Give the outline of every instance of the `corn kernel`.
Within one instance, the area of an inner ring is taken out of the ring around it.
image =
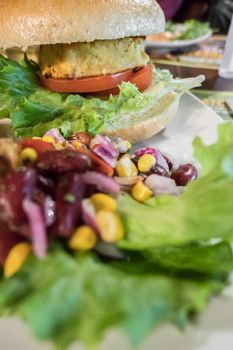
[[[106,194],[101,193],[97,193],[91,196],[91,200],[97,212],[98,211],[104,209],[112,211],[116,211],[117,207],[117,203],[115,199],[110,196]]]
[[[84,147],[84,146],[81,142],[77,141],[73,141],[72,144],[72,146],[77,150],[85,148]]]
[[[42,138],[42,141],[50,143],[54,145],[56,142],[54,138],[52,136],[48,135],[44,135]]]
[[[32,250],[31,244],[30,244],[26,242],[22,242],[17,244],[16,244],[10,251],[5,261],[4,268],[4,275],[7,279],[8,278],[15,274],[15,273],[19,271],[26,259],[30,254]]]
[[[149,154],[145,154],[139,158],[138,163],[138,167],[139,171],[145,173],[149,171],[156,163],[156,159],[153,155]]]
[[[84,225],[76,229],[73,235],[70,239],[68,243],[69,247],[74,250],[88,251],[89,250],[93,249],[96,244],[97,240],[97,237],[95,232],[90,226]]]
[[[34,136],[33,138],[32,136],[32,139],[37,140],[41,140],[41,137]]]
[[[128,150],[130,150],[132,147],[131,143],[127,140],[125,140],[125,143]]]
[[[138,175],[138,171],[137,168],[130,158],[127,156],[123,156],[118,161],[116,166],[116,170],[119,176],[122,177],[133,177]]]
[[[24,163],[28,162],[32,163],[36,161],[38,156],[36,151],[35,149],[30,147],[28,147],[24,148],[21,152],[20,157],[22,163]]]
[[[151,197],[152,197],[153,193],[143,182],[139,181],[133,188],[131,192],[133,198],[140,202],[144,202],[145,201]]]
[[[56,150],[63,150],[64,148],[64,147],[61,143],[57,143],[54,145]]]
[[[96,219],[97,225],[100,231],[101,238],[106,242],[111,243],[115,243],[123,239],[124,235],[124,228],[122,223],[118,215],[115,213],[109,210],[101,210],[97,212]]]

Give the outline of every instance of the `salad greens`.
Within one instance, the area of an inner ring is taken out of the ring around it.
[[[138,345],[155,326],[166,321],[173,322],[183,329],[191,313],[200,312],[211,294],[219,292],[224,287],[224,279],[208,275],[202,279],[177,277],[160,273],[155,266],[132,263],[104,264],[91,256],[78,256],[73,258],[63,251],[59,249],[52,252],[43,261],[39,261],[34,258],[30,259],[24,269],[11,279],[2,282],[0,292],[0,310],[8,314],[15,313],[24,319],[37,337],[42,340],[52,340],[59,349],[64,348],[77,339],[90,346],[101,340],[106,330],[116,326],[121,328],[130,338],[134,345]]]
[[[174,80],[168,72],[159,71],[154,74],[153,93],[141,93],[135,86],[130,83],[122,83],[120,87],[120,94],[117,96],[111,96],[105,100],[95,97],[84,97],[78,94],[67,94],[55,93],[44,88],[40,84],[35,72],[35,67],[26,60],[21,65],[0,55],[0,118],[11,118],[13,128],[17,136],[28,137],[42,135],[52,128],[58,128],[66,138],[75,132],[86,130],[93,135],[113,127],[115,119],[116,123],[120,114],[122,120],[126,116],[135,116],[135,113],[149,109],[157,103],[159,98],[172,91],[177,92],[177,98],[190,89],[194,87],[199,86],[202,80],[196,78],[192,79]]]
[[[175,39],[178,40],[190,40],[198,38],[208,33],[211,29],[208,22],[203,22],[193,19],[189,19],[191,20],[185,20],[183,24],[177,23],[170,21],[167,22],[165,31],[173,33],[180,32],[180,35]]]
[[[17,315],[23,318],[37,337],[41,340],[50,340],[60,349],[64,349],[70,344],[78,340],[89,346],[93,346],[100,341],[108,330],[117,327],[129,336],[133,345],[138,345],[154,327],[165,322],[171,322],[183,329],[191,318],[203,310],[210,297],[221,292],[228,282],[228,275],[233,269],[233,257],[231,244],[233,239],[232,209],[233,205],[233,123],[220,125],[218,141],[215,145],[205,146],[198,137],[194,143],[194,153],[201,164],[203,171],[200,178],[189,184],[183,194],[178,197],[164,196],[149,200],[146,204],[139,204],[127,195],[121,195],[119,206],[120,213],[125,223],[127,234],[124,240],[119,244],[128,258],[120,262],[102,261],[92,254],[68,254],[61,243],[54,246],[43,261],[31,256],[22,269],[11,278],[0,282],[0,315]]]

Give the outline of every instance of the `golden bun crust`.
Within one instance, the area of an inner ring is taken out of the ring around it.
[[[164,30],[165,22],[164,15],[161,9],[155,0],[71,0],[67,1],[63,0],[0,0],[0,47],[4,49],[15,47],[19,47],[26,48],[30,46],[37,45],[78,42],[90,42],[96,40],[108,40],[134,36],[144,36],[158,33]]]
[[[142,113],[141,120],[137,120],[134,124],[131,119],[131,123],[126,120],[123,127],[116,128],[108,131],[103,134],[110,136],[118,136],[122,138],[127,140],[133,144],[141,142],[148,139],[157,134],[167,126],[172,120],[176,115],[179,105],[179,99],[175,93],[171,92],[161,98],[158,102],[155,107],[153,107],[145,113]]]

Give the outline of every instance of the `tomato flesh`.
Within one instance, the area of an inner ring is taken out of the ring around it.
[[[38,154],[41,154],[48,151],[55,150],[55,149],[54,145],[45,141],[38,139],[23,139],[21,142],[21,146],[22,148],[26,148],[28,147],[32,148],[36,150]]]
[[[132,69],[122,72],[111,75],[100,76],[77,79],[66,79],[46,78],[40,74],[40,80],[43,85],[47,88],[51,90],[56,92],[67,93],[88,93],[100,95],[119,94],[119,85],[123,82],[130,82],[136,85],[139,90],[143,91],[150,86],[152,79],[152,65],[148,65],[136,71]]]

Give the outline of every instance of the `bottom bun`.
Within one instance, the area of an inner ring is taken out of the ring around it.
[[[132,144],[141,142],[153,136],[158,133],[168,125],[175,116],[177,112],[179,104],[179,100],[178,96],[175,92],[171,92],[160,98],[157,102],[148,109],[136,114],[128,116],[120,117],[116,117],[117,120],[110,125],[102,134],[109,136],[118,136],[131,142]]]

